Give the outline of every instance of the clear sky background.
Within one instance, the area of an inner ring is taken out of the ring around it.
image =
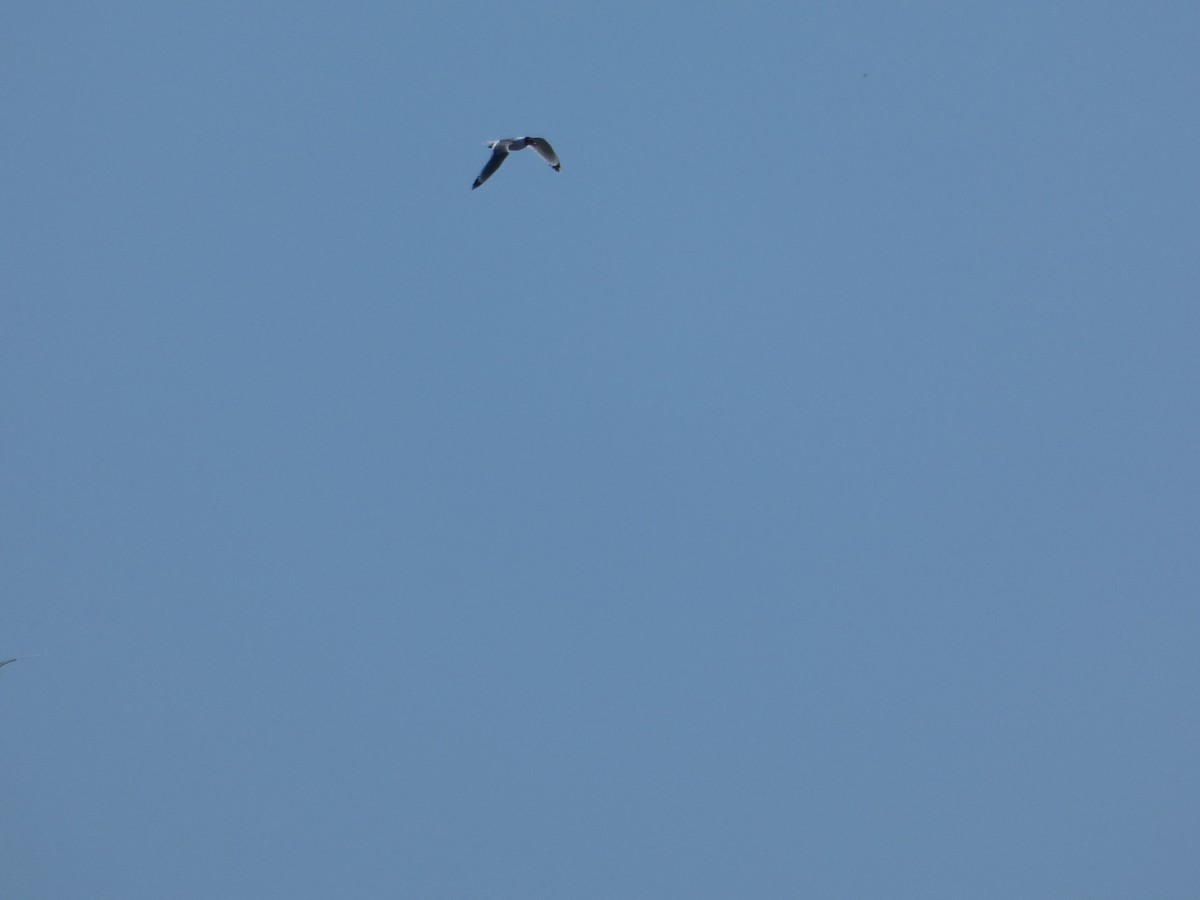
[[[1196,897],[1200,866],[1200,12],[1195,3],[522,3],[6,3],[0,11],[0,657],[40,653],[0,671],[0,896],[7,898],[265,898]],[[544,134],[560,152],[561,174],[524,151],[475,192],[487,139]]]

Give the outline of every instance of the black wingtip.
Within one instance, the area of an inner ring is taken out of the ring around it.
[[[553,169],[556,171],[561,171],[561,164],[553,165]]]

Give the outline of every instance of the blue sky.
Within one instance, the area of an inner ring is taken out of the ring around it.
[[[1200,554],[1197,399],[1200,273],[1200,13],[1191,4],[526,3],[7,5],[0,14],[0,257],[0,657],[40,653],[0,671],[0,894],[7,898],[316,897],[1192,897],[1200,877]],[[488,138],[546,135],[562,157],[561,174],[523,152],[475,192]]]

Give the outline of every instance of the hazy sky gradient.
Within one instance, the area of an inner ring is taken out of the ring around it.
[[[1200,11],[1190,4],[558,3],[8,4],[0,12],[0,657],[39,653],[0,671],[0,897],[263,898],[1193,897],[1200,878],[1200,409]],[[489,138],[546,135],[563,159],[561,174],[524,152],[474,192]]]

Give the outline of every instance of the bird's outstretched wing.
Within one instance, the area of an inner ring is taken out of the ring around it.
[[[527,145],[531,147],[553,168],[557,171],[561,170],[561,164],[555,152],[550,144],[546,139],[539,137],[531,137],[527,139]]]
[[[495,173],[508,155],[508,150],[498,144],[493,150],[492,155],[473,184],[472,189],[476,189]]]

